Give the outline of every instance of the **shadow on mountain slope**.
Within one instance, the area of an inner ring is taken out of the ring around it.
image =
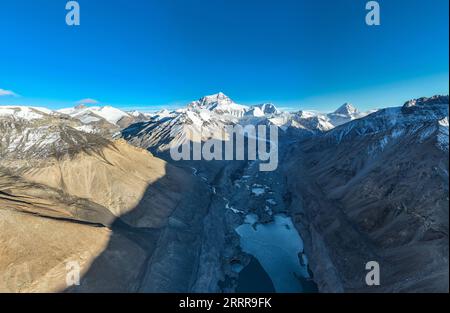
[[[106,247],[94,260],[81,277],[80,285],[67,288],[65,292],[186,292],[190,291],[197,268],[201,245],[203,228],[203,219],[207,212],[210,199],[209,192],[203,188],[202,183],[194,177],[189,181],[190,186],[171,186],[171,191],[167,191],[168,184],[178,184],[172,179],[180,175],[180,169],[166,163],[165,169],[166,175],[149,185],[135,208],[120,216],[112,223],[110,239]],[[167,203],[154,203],[155,194],[162,192]]]

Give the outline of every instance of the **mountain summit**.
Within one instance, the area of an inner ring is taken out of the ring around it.
[[[213,110],[218,107],[221,106],[231,105],[234,103],[233,100],[221,92],[211,95],[205,96],[196,101],[191,102],[188,107],[203,108],[201,109]]]
[[[436,96],[428,97],[424,97],[407,101],[403,106],[403,108],[418,107],[424,106],[441,105],[445,105],[449,103],[449,97],[447,94],[446,96],[440,95],[434,95]]]
[[[219,92],[219,93],[203,97],[199,100],[202,106],[221,105],[227,105],[234,103],[228,96],[221,92]]]
[[[201,109],[205,110],[212,111],[219,114],[229,114],[237,116],[243,116],[246,111],[249,110],[247,106],[240,105],[236,103],[230,98],[220,91],[219,93],[211,95],[205,96],[196,101],[191,102],[188,106],[188,108],[193,109]]]
[[[346,115],[350,115],[358,113],[357,107],[356,109],[351,103],[344,103],[342,106],[337,109],[334,113],[337,114]]]

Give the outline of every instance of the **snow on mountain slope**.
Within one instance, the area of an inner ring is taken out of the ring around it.
[[[309,111],[300,111],[294,115],[293,118],[297,125],[299,125],[311,131],[318,131],[322,132],[327,131],[333,128],[334,126],[326,115]]]
[[[106,107],[102,107],[97,110],[96,109],[96,114],[107,120],[109,122],[113,124],[116,124],[121,118],[129,116],[126,112],[120,110],[112,107],[110,106],[104,106]]]
[[[273,114],[277,114],[281,112],[276,108],[274,104],[270,103],[264,103],[259,105],[253,106],[260,108],[263,113],[266,114],[272,115]]]
[[[406,102],[403,107],[406,109],[407,108],[420,107],[426,107],[440,105],[444,105],[449,103],[449,96],[436,95],[428,98],[426,97],[422,97],[417,99],[413,99]]]
[[[290,113],[286,112],[281,112],[281,113],[274,116],[268,118],[269,123],[272,125],[278,126],[281,130],[286,131],[292,124],[292,118]]]
[[[209,191],[199,179],[182,170],[154,157],[146,151],[133,147],[122,140],[111,141],[98,136],[77,131],[70,125],[82,125],[79,121],[62,116],[49,118],[28,120],[0,117],[0,246],[2,251],[0,259],[0,292],[135,292],[141,288],[152,288],[157,291],[178,291],[189,292],[190,282],[186,277],[194,277],[198,267],[198,259],[202,248],[203,222],[209,206]],[[65,269],[67,261],[75,261],[86,270],[80,275],[81,285],[67,288]],[[28,278],[17,283],[17,273],[23,273],[24,261],[27,265]],[[155,273],[158,279],[146,281],[145,272]],[[188,233],[199,240],[178,241]],[[157,264],[164,264],[163,269]]]
[[[136,120],[142,120],[149,119],[156,114],[151,113],[141,112],[137,110],[132,110],[134,111],[126,111],[127,114],[131,117]]]
[[[291,129],[299,136],[328,131],[335,126],[326,114],[307,111],[301,111],[295,114],[279,111],[271,102],[252,106],[245,106],[237,104],[228,97],[222,93],[212,95],[203,97],[188,104],[186,108],[170,112],[166,110],[154,114],[148,122],[134,124],[123,130],[122,137],[136,145],[150,150],[156,153],[155,148],[160,152],[168,149],[171,143],[182,143],[188,140],[193,140],[191,133],[203,134],[202,140],[210,138],[221,138],[223,130],[226,125],[277,125],[283,132]],[[354,115],[347,117],[342,116],[345,112],[341,109],[342,118],[349,120],[355,117],[355,109],[347,107],[348,111]]]
[[[272,117],[278,115],[282,113],[271,103],[264,103],[262,104],[250,106],[245,113],[246,116],[262,117],[266,116],[268,117]]]
[[[249,109],[249,110],[244,113],[245,116],[260,117],[264,117],[265,115],[263,110],[260,109],[262,108],[257,107],[253,107]]]
[[[439,121],[439,131],[437,137],[437,143],[438,147],[444,151],[449,151],[449,124],[448,117],[445,117],[445,118]]]
[[[426,100],[422,99],[424,105],[416,106],[411,106],[409,101],[402,107],[388,108],[380,110],[365,117],[337,127],[328,132],[324,136],[329,144],[334,144],[353,143],[356,148],[355,141],[364,142],[365,153],[372,157],[400,144],[420,144],[427,145],[431,142],[436,146],[445,151],[448,146],[448,103],[448,97],[440,97],[441,104],[434,101],[435,99]]]
[[[122,130],[121,135],[124,139],[137,146],[148,149],[154,153],[167,151],[172,144],[181,144],[190,141],[194,141],[205,140],[211,138],[222,138],[223,131],[226,125],[232,125],[238,123],[239,119],[232,115],[224,115],[215,111],[210,111],[206,109],[192,108],[188,107],[187,109],[182,109],[162,115],[155,115],[150,121],[146,122],[133,124]]]
[[[48,109],[39,107],[21,106],[0,106],[0,117],[12,117],[20,119],[28,120],[39,119],[44,117],[44,116],[53,114],[53,111]]]
[[[287,129],[289,128],[301,130],[306,130],[312,133],[328,131],[336,127],[357,119],[361,118],[373,112],[373,111],[363,113],[358,111],[355,107],[350,104],[346,103],[332,113],[323,113],[314,111],[302,110],[295,113],[281,112],[273,107],[275,113],[270,115],[269,121],[283,129]],[[270,106],[269,112],[273,110]],[[267,106],[266,111],[267,113]]]
[[[409,101],[402,107],[384,109],[337,127],[327,132],[308,138],[291,150],[286,171],[290,192],[300,201],[292,201],[304,219],[298,225],[302,231],[302,236],[314,236],[322,240],[305,240],[306,248],[315,280],[323,292],[340,289],[345,292],[368,290],[364,282],[355,275],[355,269],[369,259],[378,258],[385,274],[385,281],[375,292],[432,292],[437,290],[448,291],[448,171],[448,104],[448,96]],[[323,267],[331,270],[324,274]]]
[[[188,106],[189,109],[203,109],[211,111],[218,114],[227,114],[238,117],[242,117],[249,108],[247,106],[241,105],[236,103],[227,96],[221,92],[219,93],[203,97],[196,101],[191,102]]]
[[[155,120],[160,120],[164,118],[173,117],[175,116],[177,112],[170,111],[166,109],[164,109],[152,114],[150,114],[149,117]]]
[[[363,113],[361,112],[351,104],[349,103],[345,103],[335,111],[332,113],[327,114],[328,119],[329,119],[331,124],[335,127],[356,119],[361,118],[367,115],[367,113]]]
[[[357,108],[356,108],[350,103],[345,103],[335,111],[334,114],[349,115],[356,114],[359,112]]]
[[[99,121],[101,118],[112,124],[117,125],[120,119],[131,116],[127,113],[114,107],[109,106],[97,107],[99,106],[92,107],[78,106],[74,108],[61,109],[57,111],[68,115],[81,121],[86,124]]]
[[[0,124],[0,159],[3,164],[14,164],[13,167],[20,167],[26,164],[33,164],[51,156],[56,157],[63,154],[69,154],[77,150],[87,150],[94,149],[99,146],[103,145],[106,139],[106,133],[103,133],[89,125],[85,125],[80,121],[76,119],[70,118],[63,114],[50,111],[27,107],[11,108],[0,107]],[[100,134],[93,137],[94,133]],[[44,113],[48,112],[52,114]]]
[[[0,115],[0,159],[4,162],[8,162],[16,164],[23,162],[30,164],[52,155],[57,156],[66,153],[74,152],[77,149],[89,149],[101,144],[98,140],[92,145],[89,143],[91,138],[101,138],[100,136],[92,137],[93,129],[83,129],[86,125],[75,119],[66,119],[63,115],[55,114],[49,115],[45,113],[40,114],[33,110],[26,109],[21,111],[26,118],[17,117],[17,111],[12,115]]]
[[[231,99],[222,93],[212,95],[203,97],[196,101],[191,102],[184,108],[173,111],[163,110],[158,112],[151,116],[150,121],[134,124],[122,130],[121,136],[133,144],[149,150],[154,153],[163,152],[168,150],[172,144],[181,144],[187,141],[194,141],[205,140],[211,138],[222,138],[225,126],[237,124],[247,111],[248,107],[234,103]]]

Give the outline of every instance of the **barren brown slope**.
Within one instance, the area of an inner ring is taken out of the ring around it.
[[[142,227],[161,227],[166,221],[167,217],[175,208],[180,201],[182,194],[190,188],[192,178],[183,171],[177,170],[144,150],[136,148],[121,140],[113,142],[96,153],[81,152],[72,156],[68,155],[54,160],[42,167],[24,170],[21,176],[30,181],[44,184],[60,190],[67,194],[86,199],[99,204],[107,208],[116,216],[123,216],[133,210],[132,214],[127,214],[124,218],[126,222],[133,226]],[[153,185],[151,192],[147,192],[149,185]],[[170,175],[166,172],[170,170]]]
[[[64,290],[66,286],[67,262],[78,262],[82,270],[82,274],[86,272],[92,262],[101,255],[113,237],[122,244],[117,245],[117,250],[127,254],[128,258],[112,258],[105,266],[112,273],[122,276],[124,287],[132,284],[137,278],[133,275],[135,266],[144,262],[147,252],[121,233],[112,231],[110,227],[116,219],[107,209],[95,203],[82,199],[66,195],[59,191],[42,185],[27,182],[18,177],[13,177],[2,174],[0,178],[0,292],[52,292]],[[128,271],[129,276],[122,275]]]
[[[146,280],[146,288],[188,291],[191,279],[195,273],[203,228],[203,219],[209,203],[209,191],[200,181],[188,172],[170,165],[144,150],[133,147],[122,141],[110,141],[95,135],[87,135],[65,126],[46,129],[61,136],[47,148],[48,153],[40,156],[38,148],[25,151],[31,156],[18,159],[10,156],[11,146],[6,146],[0,164],[0,291],[12,292],[83,291],[100,291],[125,292],[141,290],[143,277],[149,270],[161,279]],[[66,279],[68,261],[79,261],[82,271],[81,285],[67,290]],[[21,147],[28,147],[26,140],[33,140],[34,125],[26,124],[30,135],[20,137]],[[163,259],[166,266],[160,270],[154,262]],[[66,144],[65,149],[51,154],[59,148],[51,145]],[[11,138],[1,138],[3,143],[14,142]],[[13,154],[20,155],[24,150],[15,149]],[[52,134],[45,133],[41,142],[46,142],[45,137]],[[5,136],[11,133],[1,133],[0,137]],[[78,145],[72,145],[74,137]]]

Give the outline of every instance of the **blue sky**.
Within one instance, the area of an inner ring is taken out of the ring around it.
[[[0,58],[0,104],[39,105],[54,108],[72,106],[80,99],[91,98],[107,104],[125,108],[156,109],[162,107],[177,107],[204,95],[222,91],[239,103],[248,104],[270,101],[281,107],[296,109],[332,110],[348,100],[362,109],[400,105],[407,99],[439,93],[448,94],[448,22],[449,0],[381,0],[381,26],[369,28],[365,23],[365,0],[135,0],[78,0],[81,7],[81,26],[69,28],[65,23],[65,0],[0,0],[0,27],[1,33]],[[16,96],[4,95],[6,90],[14,92]]]

